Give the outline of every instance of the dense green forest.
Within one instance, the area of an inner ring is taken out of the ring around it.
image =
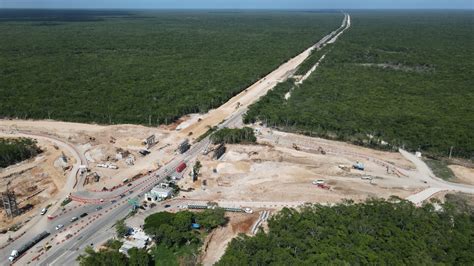
[[[257,139],[254,132],[252,128],[248,127],[242,128],[224,128],[219,130],[211,135],[210,139],[214,144],[221,143],[235,144],[238,143],[255,143]]]
[[[443,207],[443,211],[436,211],[433,205],[427,204],[419,209],[409,202],[392,198],[390,201],[372,200],[357,204],[348,202],[332,206],[312,205],[304,207],[300,210],[284,209],[269,219],[269,233],[260,232],[254,237],[243,235],[233,240],[217,265],[470,265],[474,260],[474,213],[465,211],[465,207],[460,208],[448,201]]]
[[[78,122],[156,124],[170,123],[183,114],[206,111],[221,104],[284,62],[318,41],[325,35],[339,26],[343,18],[341,13],[335,12],[221,11],[148,11],[38,10],[0,10],[0,77],[0,96],[0,116],[27,119],[41,119],[46,118]]]
[[[0,138],[0,168],[4,168],[8,166],[22,161],[33,157],[40,153],[41,153],[41,149],[37,145],[36,141],[31,139],[25,138]]]
[[[321,58],[322,56],[330,51],[330,48],[326,47],[322,48],[323,49],[313,51],[309,57],[300,65],[295,73],[297,75],[303,75],[307,73]]]
[[[301,132],[311,135],[349,141],[359,144],[390,149],[400,147],[427,152],[435,156],[446,157],[453,145],[453,156],[474,159],[474,36],[472,28],[474,17],[473,11],[438,11],[416,12],[395,11],[361,12],[351,12],[353,26],[341,36],[335,44],[327,47],[330,51],[316,72],[302,85],[294,90],[289,101],[284,100],[285,89],[279,86],[251,108],[245,118],[246,122],[261,121],[284,130]]]
[[[197,258],[204,239],[209,232],[214,229],[227,223],[224,210],[220,208],[214,209],[207,209],[201,212],[196,212],[182,211],[177,213],[161,212],[156,213],[149,216],[145,219],[144,229],[147,234],[153,237],[156,244],[149,252],[141,249],[132,249],[128,251],[128,257],[118,251],[122,244],[117,241],[109,241],[108,245],[108,249],[97,252],[90,248],[86,249],[84,254],[77,258],[81,265],[85,266],[96,265],[101,265],[105,266],[114,265],[121,266],[154,265],[158,266],[189,265],[197,265]],[[202,227],[198,230],[192,229],[192,223],[197,223]]]

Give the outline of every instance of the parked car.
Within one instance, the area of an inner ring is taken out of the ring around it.
[[[321,180],[315,180],[311,183],[314,185],[321,185],[325,183],[325,181],[320,179]]]
[[[150,151],[146,150],[140,150],[139,153],[143,156],[145,156],[151,153]]]
[[[59,230],[63,228],[65,226],[61,224],[59,224],[54,228],[57,230]]]
[[[43,208],[40,213],[42,215],[44,215],[47,211],[48,209],[47,208]]]
[[[165,206],[164,204],[164,208],[168,208],[172,206],[170,204],[166,204]]]

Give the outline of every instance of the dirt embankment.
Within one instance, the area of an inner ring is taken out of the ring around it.
[[[63,188],[67,181],[67,177],[72,165],[76,163],[74,157],[66,151],[63,151],[53,144],[47,141],[39,140],[37,145],[44,151],[34,158],[9,167],[4,169],[0,170],[0,191],[4,192],[8,186],[9,190],[13,191],[17,197],[17,201],[21,210],[21,215],[11,219],[7,217],[5,212],[2,208],[1,217],[0,228],[7,228],[17,223],[20,223],[30,216],[38,214],[39,210],[54,200],[58,192]]]
[[[212,160],[209,156],[200,156],[200,160],[203,166],[201,170],[201,176],[197,182],[193,183],[189,180],[182,180],[180,184],[184,187],[193,187],[195,191],[186,193],[186,197],[192,199],[223,201],[272,202],[309,202],[330,203],[339,202],[345,199],[352,199],[356,201],[362,201],[370,197],[380,197],[387,198],[394,195],[404,198],[423,187],[422,183],[387,171],[385,167],[370,161],[364,161],[367,170],[363,171],[351,169],[352,164],[361,159],[351,155],[326,155],[303,152],[288,148],[274,147],[267,145],[228,145],[226,154],[219,160]],[[321,188],[311,183],[316,180],[323,180],[327,187]],[[346,170],[340,167],[347,166]]]
[[[217,262],[224,253],[228,245],[232,239],[241,233],[245,234],[249,232],[252,226],[258,218],[258,213],[250,214],[244,214],[228,213],[227,216],[229,220],[228,224],[213,231],[206,239],[204,243],[200,261],[204,266],[211,265]]]
[[[457,165],[451,165],[448,167],[452,170],[455,175],[457,179],[456,181],[460,183],[471,185],[474,185],[474,169],[472,168],[468,168],[463,166]]]

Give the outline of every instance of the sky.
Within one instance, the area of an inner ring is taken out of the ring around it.
[[[474,0],[0,0],[0,8],[126,8],[132,8],[145,9],[149,8],[158,9],[162,8],[165,9],[421,9],[474,9]]]

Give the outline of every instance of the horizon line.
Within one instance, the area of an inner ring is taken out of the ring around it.
[[[148,8],[130,7],[65,7],[1,7],[0,10],[12,9],[23,10],[141,10],[139,11],[148,10],[204,10],[202,11],[211,10],[239,10],[243,11],[262,10],[275,10],[282,11],[286,10],[291,11],[326,11],[361,10],[449,10],[470,11],[474,11],[474,7],[472,8],[441,8],[433,7],[429,8],[425,7],[415,8],[372,8],[368,7],[364,8],[215,8],[211,7],[201,8],[194,7],[184,8],[166,8],[152,7]]]

